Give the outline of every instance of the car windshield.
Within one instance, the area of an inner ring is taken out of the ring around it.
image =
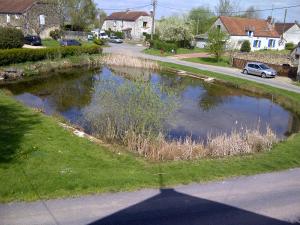
[[[264,64],[260,64],[260,67],[263,69],[270,69],[270,67],[268,67],[268,66]]]

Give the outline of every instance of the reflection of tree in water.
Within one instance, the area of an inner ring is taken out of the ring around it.
[[[241,91],[237,89],[231,88],[224,86],[214,84],[204,83],[203,82],[203,87],[204,87],[206,91],[200,96],[199,104],[200,108],[204,111],[209,111],[213,109],[219,105],[230,101],[230,97],[235,96],[241,96],[243,95]]]

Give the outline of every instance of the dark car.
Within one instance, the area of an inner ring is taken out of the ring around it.
[[[33,35],[29,35],[24,38],[24,43],[28,45],[34,46],[38,46],[42,45],[41,38],[39,36]]]
[[[81,43],[79,41],[72,39],[68,40],[61,40],[60,43],[61,46],[81,46]]]

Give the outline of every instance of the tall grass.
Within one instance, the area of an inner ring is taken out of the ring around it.
[[[102,59],[104,64],[112,66],[129,67],[137,68],[150,69],[155,70],[160,68],[159,64],[157,62],[149,60],[136,57],[128,55],[114,54],[110,54],[103,56],[103,58]]]

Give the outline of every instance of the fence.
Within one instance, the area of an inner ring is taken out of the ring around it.
[[[288,64],[284,64],[280,65],[274,64],[264,63],[267,65],[270,67],[271,67],[276,70],[279,76],[284,76],[292,78],[296,78],[297,72],[297,67],[292,67]],[[249,60],[241,59],[237,58],[233,58],[233,61],[232,66],[238,68],[242,69],[244,68],[246,64]]]

